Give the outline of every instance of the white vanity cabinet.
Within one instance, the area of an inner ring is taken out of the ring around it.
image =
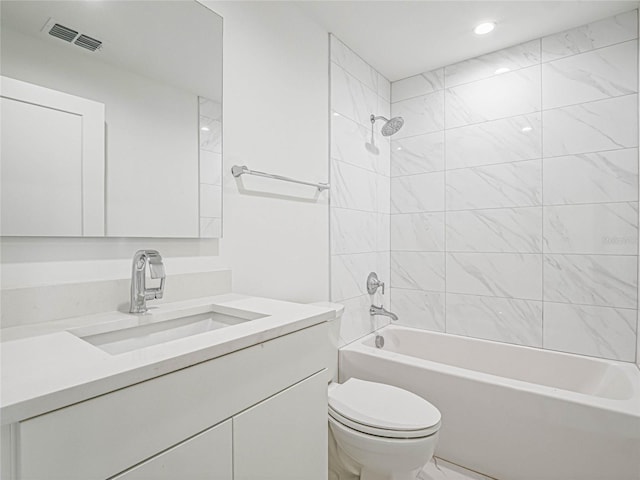
[[[63,408],[13,424],[11,430],[11,477],[17,480],[152,480],[249,479],[272,478],[298,480],[325,480],[327,476],[326,363],[327,323],[322,323],[265,342]]]
[[[232,419],[227,421],[193,437],[145,462],[113,478],[112,480],[198,480],[202,479],[213,480],[233,480],[232,433]]]
[[[327,391],[326,376],[323,371],[241,413],[233,418],[233,459],[235,480],[277,479],[282,480],[327,479]]]

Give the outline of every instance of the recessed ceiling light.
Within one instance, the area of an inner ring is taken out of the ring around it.
[[[500,67],[502,68],[498,68],[495,72],[496,75],[502,74],[510,71],[510,69],[506,67]]]
[[[531,131],[534,129],[530,126],[526,126],[522,128],[521,131],[526,133]]]
[[[478,35],[483,35],[489,33],[494,30],[495,26],[495,22],[485,22],[487,23],[482,23],[478,25],[474,28],[474,33]]]
[[[200,128],[202,129],[201,130],[206,132],[210,131],[209,127],[204,126]]]

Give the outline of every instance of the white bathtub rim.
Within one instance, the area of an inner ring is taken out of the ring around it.
[[[595,360],[621,368],[630,381],[633,393],[629,399],[612,399],[524,381],[459,367],[385,350],[380,350],[363,343],[374,338],[376,334],[383,334],[388,329],[406,330],[442,336],[448,334],[409,327],[393,325],[388,325],[339,349],[390,358],[399,363],[410,365],[421,364],[436,372],[486,384],[496,384],[509,389],[518,390],[567,401],[591,407],[595,406],[602,409],[631,416],[635,420],[640,418],[640,372],[635,365],[625,362],[613,360],[596,358]],[[495,343],[501,343],[469,337],[460,337],[472,341]],[[563,352],[550,351],[550,353],[575,357],[581,356]],[[519,345],[513,345],[514,348],[535,348]]]

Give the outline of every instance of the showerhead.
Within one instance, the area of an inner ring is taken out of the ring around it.
[[[372,114],[370,118],[372,125],[379,119],[385,120],[385,124],[381,127],[381,132],[383,136],[390,136],[398,132],[402,127],[404,123],[404,119],[401,117],[394,117],[390,119],[390,120],[382,116],[375,116]]]
[[[399,131],[402,127],[404,123],[404,119],[401,117],[394,117],[385,123],[382,127],[381,132],[383,136],[390,136],[394,134]]]

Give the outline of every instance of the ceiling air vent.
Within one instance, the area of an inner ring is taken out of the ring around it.
[[[83,34],[76,39],[74,43],[79,46],[87,49],[91,51],[96,51],[102,44],[102,42]]]
[[[75,39],[79,32],[76,31],[61,25],[56,22],[49,31],[49,34],[53,36],[61,39],[68,42],[72,42]]]
[[[41,30],[41,33],[45,34],[47,33],[52,36],[74,45],[81,47],[90,51],[94,52],[102,48],[103,42],[85,34],[80,33],[77,29],[62,25],[52,18],[50,18]]]

